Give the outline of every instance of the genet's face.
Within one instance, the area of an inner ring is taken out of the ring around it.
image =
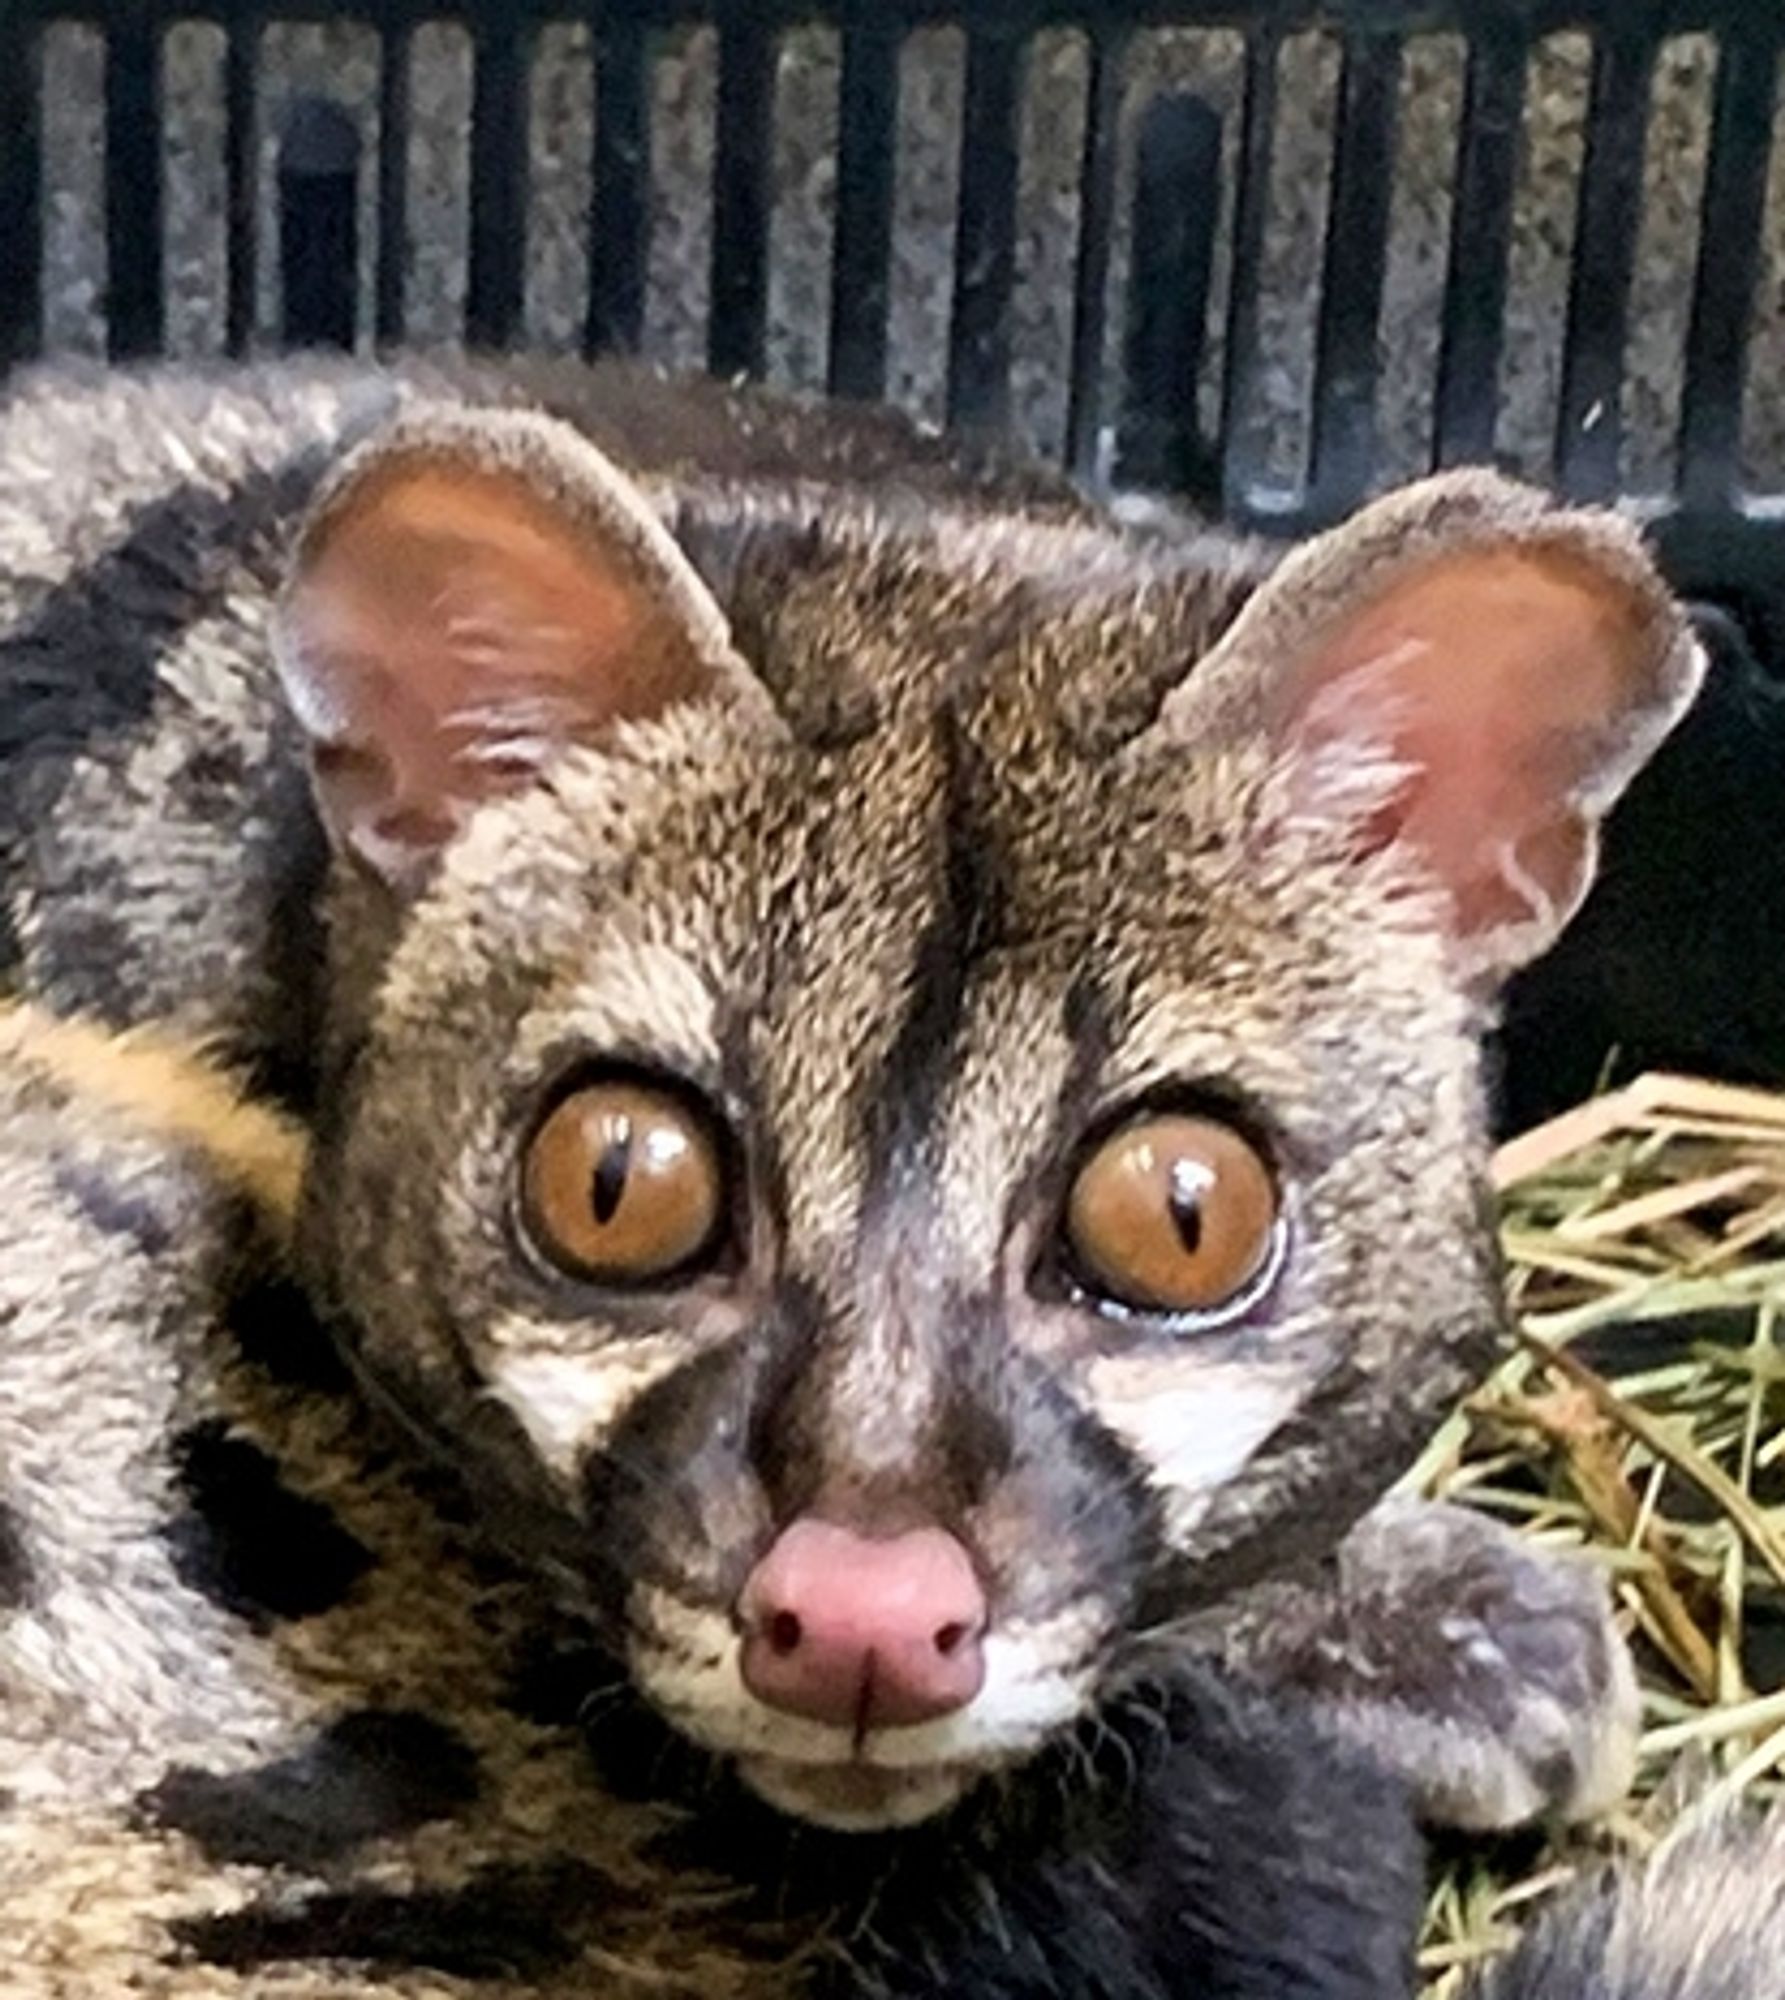
[[[1117,758],[1011,745],[996,713],[964,711],[894,722],[831,748],[728,744],[721,721],[640,730],[606,753],[572,753],[541,787],[481,812],[408,922],[348,1080],[325,1257],[372,1369],[546,1489],[587,1550],[586,1595],[657,1709],[792,1814],[859,1828],[918,1821],[1082,1718],[1199,1592],[1210,1561],[1246,1536],[1284,1535],[1314,1553],[1393,1475],[1434,1392],[1418,1373],[1438,1319],[1460,1344],[1492,1328],[1493,1290],[1471,1171],[1475,1059],[1429,938],[1385,931],[1371,885],[1268,821],[1260,772],[1142,745]],[[1316,1462],[1298,1420],[1315,1410],[1330,1441],[1364,1405],[1351,1464]]]

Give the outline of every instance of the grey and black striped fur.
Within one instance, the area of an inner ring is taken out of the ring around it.
[[[1690,696],[1696,656],[1633,535],[1480,474],[1430,482],[1289,559],[1124,535],[1039,479],[965,469],[892,425],[613,371],[413,366],[30,379],[0,409],[0,862],[12,983],[46,1010],[202,1038],[310,1128],[290,1287],[246,1291],[240,1207],[169,1143],[116,1134],[22,1055],[0,1268],[10,1335],[0,1362],[0,1499],[8,1529],[0,1714],[22,1782],[0,1821],[35,1994],[102,1962],[148,1991],[350,1993],[370,1961],[386,1991],[800,1993],[1346,1995],[1399,1990],[1412,1869],[1396,1787],[1465,1826],[1595,1808],[1622,1783],[1631,1725],[1628,1669],[1596,1585],[1463,1515],[1375,1504],[1492,1350],[1500,1304],[1486,1205],[1478,1044],[1499,978],[1548,942],[1586,887],[1597,821]],[[797,1513],[943,1524],[972,1551],[992,1607],[985,1690],[962,1714],[849,1742],[762,1708],[739,1682],[731,1603],[768,1536]],[[737,1259],[696,1287],[606,1295],[540,1269],[513,1229],[514,1160],[545,1093],[588,1064],[621,1061],[700,1093],[731,1135]],[[1112,1320],[1075,1299],[1052,1247],[1064,1176],[1107,1121],[1150,1101],[1210,1104],[1243,1124],[1274,1163],[1285,1222],[1271,1281],[1237,1318],[1196,1327]],[[497,523],[512,514],[590,572],[646,635],[632,696],[554,673],[577,649],[503,572]],[[417,475],[481,496],[493,525],[416,598],[385,602],[390,543],[337,602],[326,561]],[[364,658],[414,691],[444,658],[458,685],[450,756],[343,694],[336,669]],[[1326,1755],[1382,1774],[1292,1796]],[[1204,1678],[1213,1668],[1275,1688],[1261,1709]]]

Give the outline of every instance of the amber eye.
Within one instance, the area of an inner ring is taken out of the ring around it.
[[[723,1174],[713,1131],[696,1110],[672,1092],[628,1080],[588,1084],[562,1100],[540,1126],[528,1149],[522,1173],[522,1211],[528,1231],[544,1256],[578,1277],[617,1283],[643,1283],[679,1274],[715,1245],[723,1205]]]
[[[1143,1118],[1114,1132],[1086,1159],[1071,1190],[1065,1219],[1072,1260],[1086,1286],[1116,1305],[1151,1312],[1211,1312],[1231,1304],[1265,1269],[1275,1244],[1278,1203],[1271,1174],[1253,1146],[1230,1126],[1197,1116],[1164,1114]]]

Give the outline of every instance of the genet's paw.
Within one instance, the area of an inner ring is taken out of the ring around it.
[[[1624,1794],[1633,1771],[1639,1705],[1632,1662],[1612,1619],[1605,1577],[1582,1559],[1542,1551],[1489,1519],[1459,1507],[1397,1500],[1379,1506],[1342,1544],[1326,1587],[1285,1608],[1280,1646],[1267,1637],[1267,1620],[1255,1624],[1244,1664],[1269,1681],[1305,1691],[1336,1730],[1409,1782],[1429,1822],[1470,1830],[1503,1830],[1546,1816],[1578,1821],[1608,1810]]]

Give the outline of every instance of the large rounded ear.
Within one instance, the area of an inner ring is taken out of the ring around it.
[[[1555,508],[1545,496],[1485,471],[1443,474],[1393,494],[1289,555],[1245,607],[1217,647],[1168,701],[1159,728],[1190,743],[1262,739],[1278,760],[1297,818],[1325,821],[1359,853],[1397,847],[1416,878],[1440,889],[1457,966],[1473,982],[1493,984],[1547,947],[1584,898],[1596,865],[1599,828],[1610,807],[1689,704],[1703,672],[1703,656],[1632,526],[1613,514]]]
[[[678,703],[705,698],[766,699],[732,651],[723,614],[642,494],[577,431],[533,411],[450,407],[416,411],[349,456],[321,493],[305,528],[275,627],[275,649],[290,704],[308,739],[322,818],[338,848],[397,889],[412,890],[470,811],[483,800],[529,783],[566,746],[594,741],[618,722],[653,718]]]

